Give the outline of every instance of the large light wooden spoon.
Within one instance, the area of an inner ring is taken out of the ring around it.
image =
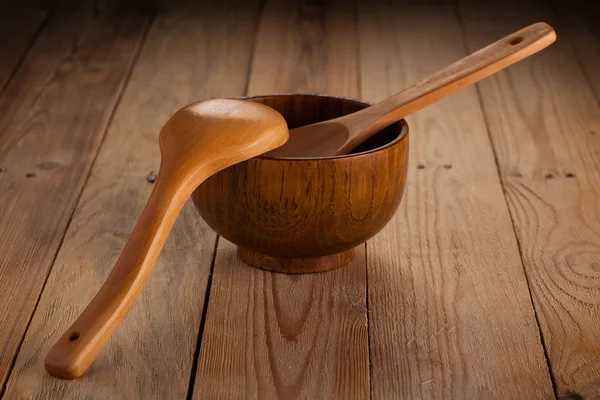
[[[177,216],[193,191],[209,176],[229,166],[256,156],[283,144],[288,138],[287,124],[281,115],[269,107],[248,101],[219,99],[192,104],[180,110],[171,117],[160,132],[161,164],[159,174],[147,204],[123,251],[112,271],[97,294],[79,317],[48,353],[45,362],[46,371],[57,377],[71,379],[79,377],[89,367],[128,311],[147,279],[158,257]]]
[[[366,109],[338,118],[290,130],[290,139],[286,144],[264,155],[272,157],[322,157],[346,154],[380,130],[403,118],[511,65],[541,50],[554,42],[556,36],[553,28],[545,23],[536,23],[512,34],[450,65],[404,90]]]

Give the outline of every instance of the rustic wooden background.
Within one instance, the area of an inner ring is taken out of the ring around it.
[[[72,398],[380,398],[600,399],[600,25],[593,1],[422,1],[418,2],[319,0],[120,1],[0,1],[0,390],[5,399]],[[210,231],[189,203],[179,220],[144,291],[109,344],[87,374],[77,381],[62,381],[45,375],[42,362],[48,349],[87,304],[106,277],[141,212],[152,186],[146,178],[159,169],[158,130],[172,113],[185,104],[201,99],[281,92],[317,92],[378,101],[447,64],[512,31],[541,20],[555,26],[559,41],[538,55],[409,118],[411,129],[411,166],[407,188],[400,210],[386,229],[361,248],[354,263],[330,273],[296,276],[273,274],[245,266],[235,255],[234,246]]]

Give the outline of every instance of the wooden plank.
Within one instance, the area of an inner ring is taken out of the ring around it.
[[[553,4],[559,19],[557,27],[561,39],[566,39],[574,50],[580,62],[586,76],[597,98],[600,102],[600,62],[600,26],[598,19],[597,5],[595,1],[587,0],[554,0]]]
[[[395,398],[552,398],[553,393],[523,269],[481,109],[474,88],[467,89],[410,117],[411,151],[408,183],[400,210],[385,230],[367,243],[369,325],[372,398]],[[358,14],[359,24],[362,95],[369,100],[378,101],[419,80],[466,55],[453,6],[438,2],[396,5],[389,1],[360,6]]]
[[[121,326],[88,372],[79,380],[68,382],[47,376],[43,368],[43,360],[48,350],[85,307],[105,279],[124,245],[151,191],[151,185],[145,178],[159,167],[158,132],[173,112],[187,103],[209,97],[241,95],[244,90],[258,16],[258,1],[249,1],[234,10],[232,6],[236,1],[221,1],[214,6],[209,2],[166,2],[155,20],[84,191],[25,339],[7,388],[7,398],[88,398],[109,399],[154,398],[163,399],[186,398],[216,235],[201,220],[191,204],[186,205],[145,288]]]
[[[123,4],[110,1],[97,8],[91,1],[82,2],[63,1],[0,98],[0,166],[6,169],[0,176],[0,278],[0,304],[6,305],[0,313],[0,385],[3,385],[31,317],[48,273],[107,126],[109,120],[141,42],[149,17],[143,2]]]
[[[354,261],[340,269],[324,273],[298,276],[279,274],[253,269],[239,260],[234,245],[221,238],[219,243],[194,393],[194,399],[221,398],[367,398],[369,389],[369,377],[365,299],[366,291],[364,250],[361,246]]]
[[[0,1],[0,36],[3,40],[0,49],[0,93],[11,75],[13,74],[26,53],[29,49],[37,33],[49,16],[55,6],[54,2],[36,0],[22,1],[17,2],[10,0]]]
[[[556,44],[525,62],[480,84],[482,99],[503,182],[505,192],[517,235],[558,397],[597,398],[600,394],[600,279],[598,267],[600,258],[600,137],[600,107],[589,86],[567,41],[562,39],[559,30]],[[548,8],[532,3],[507,4],[503,1],[493,7],[484,7],[478,2],[461,2],[460,11],[464,22],[468,46],[472,50],[493,39],[527,24],[542,20],[555,24],[555,18]]]
[[[358,97],[355,30],[354,17],[354,6],[340,0],[318,1],[301,0],[296,2],[288,0],[280,2],[269,0],[264,9],[252,67],[252,73],[248,89],[248,94],[285,93],[316,93],[352,97]]]
[[[222,239],[219,243],[194,392],[194,398],[367,398],[369,393],[368,350],[365,304],[366,296],[366,270],[364,248],[360,247],[355,260],[343,268],[325,273],[296,276],[270,273],[247,266],[236,255],[235,246]],[[358,81],[356,73],[356,45],[353,7],[338,1],[318,3],[306,1],[300,2],[271,0],[266,3],[259,30],[248,94],[310,91],[357,97]]]

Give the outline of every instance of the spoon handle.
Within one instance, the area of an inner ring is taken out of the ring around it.
[[[50,374],[60,378],[71,379],[79,377],[92,363],[126,314],[145,283],[158,257],[172,227],[177,217],[194,188],[188,188],[177,179],[171,176],[161,177],[160,173],[145,208],[128,241],[112,271],[99,291],[79,317],[51,349],[45,360],[45,368]]]
[[[541,22],[529,26],[511,34],[475,52],[375,105],[353,114],[352,119],[350,135],[355,134],[335,154],[344,154],[365,140],[376,132],[393,123],[497,72],[545,48],[555,41],[556,35],[552,27],[545,23]]]

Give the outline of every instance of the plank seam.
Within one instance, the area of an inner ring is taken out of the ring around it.
[[[369,398],[372,399],[373,397],[372,375],[371,356],[372,358],[371,351],[370,341],[371,335],[371,329],[369,317],[370,310],[369,309],[369,282],[368,275],[369,277],[368,252],[368,242],[365,242],[365,280],[366,280],[365,284],[366,288],[365,295],[365,301],[366,313],[365,311],[367,326],[367,337],[368,359],[368,366],[369,372],[368,376],[369,394]]]
[[[10,85],[14,78],[17,74],[28,55],[40,36],[42,31],[45,29],[48,23],[53,16],[58,6],[58,0],[52,3],[48,12],[46,16],[42,22],[41,22],[36,31],[22,53],[21,56],[8,76],[4,85],[0,90],[0,98],[2,97],[7,89]],[[2,391],[0,391],[0,399],[2,396]]]
[[[371,337],[369,315],[369,285],[368,242],[364,242],[365,254],[365,312],[367,327],[367,351],[368,349],[367,359],[368,371],[367,382],[369,390],[369,398],[373,399],[372,386],[372,379],[371,352],[370,339]],[[357,92],[358,98],[364,101],[362,97],[361,59],[361,47],[359,21],[359,16],[356,2],[352,2],[353,8],[353,18],[354,32],[356,40],[355,55],[356,63],[357,85]]]
[[[219,239],[219,235],[217,235],[215,240],[208,278],[204,301],[198,333],[190,376],[186,400],[190,400],[193,398],[193,394],[198,367],[200,351],[201,349],[202,339],[206,322],[206,318],[207,314],[212,284],[214,269],[216,261]]]
[[[118,96],[108,119],[97,150],[92,160],[88,171],[75,202],[75,206],[71,212],[54,255],[51,262],[33,309],[31,313],[27,324],[9,368],[6,379],[0,392],[0,399],[2,399],[6,390],[25,338],[37,309],[48,280],[63,244],[67,232],[71,224],[82,195],[91,175],[92,171],[105,139],[115,114],[119,106],[136,64],[143,48],[151,26],[154,20],[155,13],[153,12],[150,16],[145,28],[139,40],[138,45],[135,50],[127,72],[119,90]]]
[[[514,236],[526,281],[531,307],[532,307],[538,331],[539,338],[543,351],[551,382],[554,395],[556,399],[557,393],[557,387],[551,365],[549,356],[534,301],[531,286],[530,278],[525,267],[525,261],[522,247],[517,234],[517,229],[514,215],[509,206],[505,186],[505,182],[502,176],[502,172],[497,152],[492,137],[488,119],[484,107],[482,96],[480,89],[479,84],[475,84],[478,102],[481,110],[486,131],[492,151],[500,185],[502,189],[506,205],[510,218]],[[456,0],[453,3],[455,12],[460,28],[463,41],[463,47],[466,53],[469,51],[465,26]]]

